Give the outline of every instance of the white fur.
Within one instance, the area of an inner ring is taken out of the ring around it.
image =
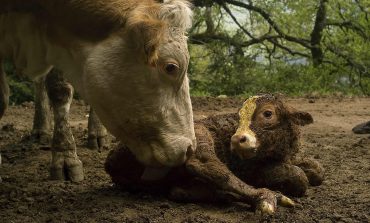
[[[34,77],[45,74],[54,66],[62,70],[65,76],[79,93],[90,103],[107,129],[130,148],[140,162],[148,166],[176,166],[185,162],[187,149],[195,149],[195,137],[193,125],[193,115],[190,99],[188,79],[186,75],[189,58],[185,35],[185,29],[191,26],[191,11],[188,2],[179,0],[169,0],[164,3],[159,13],[162,19],[169,21],[168,41],[160,44],[158,54],[160,61],[175,60],[179,63],[181,73],[173,77],[163,72],[161,65],[154,67],[147,65],[145,61],[140,61],[141,56],[130,46],[122,33],[113,34],[103,41],[93,43],[76,42],[78,47],[65,48],[50,42],[41,30],[37,20],[30,14],[0,14],[0,58],[10,57],[14,59],[16,67],[24,74]],[[183,28],[183,32],[178,31]]]
[[[183,0],[165,0],[163,4],[161,6],[161,10],[159,14],[160,18],[169,21],[169,23],[173,26],[180,28],[180,29],[185,31],[189,29],[191,27],[192,23],[192,17],[193,15],[190,2]]]

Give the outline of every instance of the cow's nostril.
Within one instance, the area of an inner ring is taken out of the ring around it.
[[[247,141],[247,137],[244,135],[240,138],[239,142],[241,143],[245,143]]]

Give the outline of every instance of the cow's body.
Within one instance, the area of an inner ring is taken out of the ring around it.
[[[36,0],[26,1],[0,0],[0,58],[12,58],[18,73],[25,74],[32,78],[45,75],[54,67],[62,70],[64,75],[81,95],[94,109],[108,130],[125,144],[129,145],[138,160],[148,167],[170,167],[180,165],[186,160],[187,154],[193,150],[195,139],[192,112],[186,73],[189,58],[187,50],[185,33],[191,22],[191,12],[186,1],[178,0],[165,1],[161,4],[152,0],[115,0],[101,1],[87,0],[83,1],[73,0],[56,1]],[[63,122],[69,109],[70,97],[73,91],[70,85],[62,83],[59,74],[49,80],[49,93],[56,116]],[[59,145],[53,145],[53,150],[52,169],[72,169],[79,165],[77,172],[83,173],[74,146],[70,146],[70,132],[62,137],[68,137]],[[3,80],[1,86],[3,102],[7,99],[6,85]],[[63,129],[69,126],[64,124],[59,128]],[[1,105],[0,109],[5,110],[5,106]]]

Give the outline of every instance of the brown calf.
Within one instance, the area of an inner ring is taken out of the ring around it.
[[[298,196],[303,195],[308,185],[308,181],[312,185],[319,185],[323,179],[323,169],[317,161],[305,158],[295,158],[299,148],[299,132],[298,125],[310,124],[313,120],[310,114],[298,111],[288,106],[281,100],[271,95],[254,97],[246,101],[239,113],[240,117],[235,114],[213,116],[195,123],[195,130],[197,138],[197,150],[184,165],[172,170],[165,178],[159,181],[143,181],[141,177],[145,168],[136,161],[135,157],[124,147],[111,152],[106,163],[106,170],[111,175],[113,182],[122,187],[133,190],[146,190],[160,192],[168,192],[171,199],[183,201],[197,201],[234,200],[244,201],[264,212],[270,213],[275,211],[277,200],[286,205],[293,205],[289,199],[266,189],[256,189],[250,185],[257,187],[267,187],[271,189],[277,189],[289,195]],[[246,133],[252,135],[256,139],[247,139]],[[278,195],[277,199],[274,195]]]

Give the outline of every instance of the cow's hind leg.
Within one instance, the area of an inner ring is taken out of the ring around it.
[[[54,113],[54,130],[52,144],[52,157],[50,173],[51,175],[51,179],[60,180],[66,179],[76,182],[83,180],[84,176],[82,163],[79,159],[76,152],[76,144],[69,125],[68,120],[69,111],[73,96],[73,87],[63,79],[62,73],[54,69],[47,75],[46,82],[47,91]]]
[[[105,147],[106,143],[107,131],[96,114],[92,108],[90,108],[90,111],[88,123],[88,147],[91,149],[97,149],[99,150]]]
[[[33,122],[33,126],[32,135],[40,144],[47,145],[50,143],[51,116],[49,100],[46,89],[45,82],[46,77],[42,77],[34,82],[35,96],[35,113]]]

